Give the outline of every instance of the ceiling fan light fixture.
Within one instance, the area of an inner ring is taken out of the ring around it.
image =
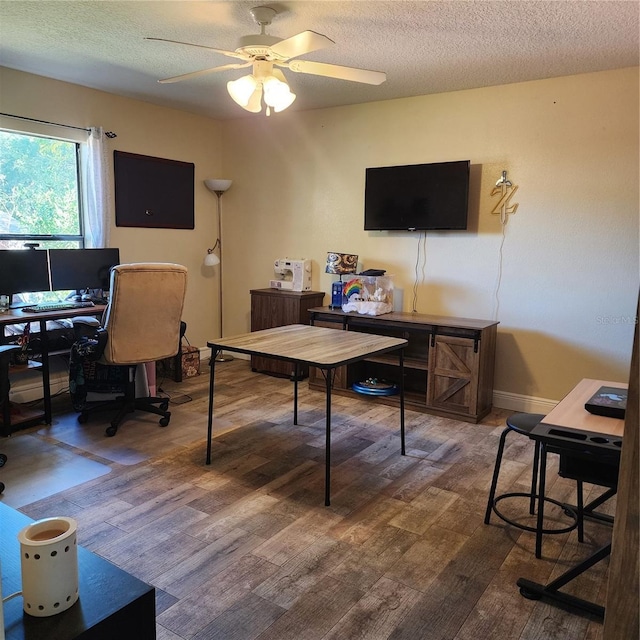
[[[272,74],[263,81],[264,95],[264,100],[266,104],[274,109],[274,111],[279,112],[290,106],[296,98],[296,94],[292,93],[282,73],[276,69]]]
[[[252,66],[252,74],[227,82],[227,90],[232,99],[245,110],[256,113],[261,111],[263,98],[266,105],[266,113],[268,116],[273,108],[277,113],[289,107],[297,97],[292,93],[284,76],[279,69],[274,69],[275,64],[294,72],[375,85],[379,85],[386,80],[386,74],[382,72],[298,59],[301,56],[335,44],[330,38],[314,31],[307,30],[285,39],[265,34],[265,30],[277,14],[277,10],[266,6],[257,6],[249,11],[260,28],[260,33],[241,37],[237,50],[231,51],[203,45],[153,37],[145,39],[196,47],[222,54],[240,61],[184,74],[157,81],[161,83],[171,83],[194,78],[213,73]]]
[[[261,112],[262,108],[262,85],[259,83],[253,93],[249,99],[248,104],[243,108],[246,110],[255,113]]]
[[[279,97],[277,104],[272,105],[275,112],[277,113],[282,111],[289,107],[296,99],[296,95],[289,90],[287,94]]]
[[[229,94],[234,101],[242,107],[246,108],[258,85],[256,78],[251,73],[250,75],[244,76],[236,80],[227,82],[227,89]]]

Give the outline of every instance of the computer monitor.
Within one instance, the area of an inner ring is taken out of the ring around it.
[[[7,249],[0,251],[0,295],[10,295],[21,293],[50,291],[50,283],[47,256],[47,251],[32,249]]]
[[[51,291],[100,289],[109,290],[110,268],[120,263],[118,248],[104,248],[102,249],[49,249],[49,259],[51,278]]]

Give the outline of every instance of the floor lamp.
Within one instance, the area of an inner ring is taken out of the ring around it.
[[[221,196],[231,187],[232,181],[223,179],[206,179],[204,182],[207,188],[217,196],[218,233],[216,242],[213,248],[207,250],[207,254],[204,259],[204,265],[211,267],[219,265],[218,273],[219,281],[219,302],[218,306],[219,316],[220,338],[224,336],[223,329],[223,280],[222,267],[223,263],[222,252]],[[226,354],[221,350],[216,357],[216,362],[223,362],[230,361],[234,359],[232,355]],[[217,247],[219,255],[215,253]]]

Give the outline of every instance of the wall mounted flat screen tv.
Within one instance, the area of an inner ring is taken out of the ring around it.
[[[467,226],[470,160],[400,166],[366,168],[364,226],[364,230],[465,230]]]

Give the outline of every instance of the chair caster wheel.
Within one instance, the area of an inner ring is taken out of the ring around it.
[[[86,414],[82,413],[80,413],[77,418],[77,420],[79,424],[83,424],[87,422],[88,418]]]
[[[112,437],[116,435],[118,427],[113,425],[110,425],[105,431],[105,436],[110,437]]]
[[[165,402],[160,405],[159,406],[160,410],[165,411],[169,410],[168,409],[169,403],[167,402]]]
[[[4,489],[5,489],[5,485],[4,484],[0,482],[0,494],[3,493]]]
[[[162,427],[167,427],[170,421],[170,415],[169,415],[165,417],[162,417],[159,421],[159,425]]]
[[[8,457],[4,454],[0,454],[0,467],[4,466],[4,465],[7,461]]]

